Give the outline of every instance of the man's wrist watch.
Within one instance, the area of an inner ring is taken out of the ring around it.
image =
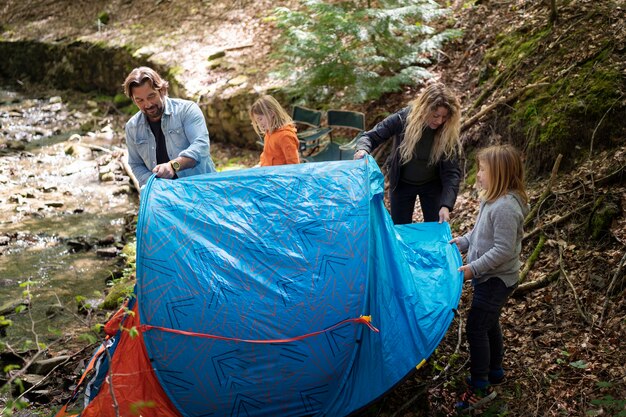
[[[175,160],[169,161],[170,165],[175,172],[177,172],[179,171],[181,167],[179,162]]]

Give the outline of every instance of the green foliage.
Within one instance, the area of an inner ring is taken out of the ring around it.
[[[121,108],[132,105],[133,104],[132,100],[124,94],[123,93],[119,93],[114,96],[112,100],[115,107],[117,108]]]
[[[12,320],[8,319],[7,320],[4,316],[0,316],[0,327],[7,327],[12,325],[13,324]]]
[[[109,13],[105,11],[103,11],[99,13],[97,18],[99,22],[105,25],[109,23],[110,17]]]
[[[139,333],[136,327],[134,325],[133,327],[129,329],[125,329],[127,330],[130,337],[133,338],[137,337],[139,334]]]
[[[90,344],[94,344],[95,343],[99,340],[97,336],[91,333],[84,333],[79,336],[79,339],[84,341]]]
[[[588,365],[585,361],[581,360],[577,360],[579,361],[570,362],[569,365],[575,368],[580,369],[585,369],[589,366]]]
[[[328,102],[331,96],[341,102],[361,102],[379,97],[384,93],[398,91],[404,85],[414,85],[432,76],[423,66],[431,64],[443,43],[461,33],[455,30],[438,31],[424,24],[449,12],[438,6],[436,2],[427,0],[411,0],[404,2],[385,0],[376,3],[379,7],[365,8],[351,1],[329,3],[318,0],[301,0],[300,10],[293,10],[283,7],[275,9],[274,15],[282,34],[276,41],[277,49],[273,56],[283,61],[277,74],[290,80],[290,93],[313,102]]]
[[[591,409],[586,411],[586,415],[591,416],[608,415],[618,417],[626,417],[626,399],[622,399],[616,398],[610,395],[606,395],[601,398],[592,400],[591,403],[596,406],[600,407],[600,410]]]

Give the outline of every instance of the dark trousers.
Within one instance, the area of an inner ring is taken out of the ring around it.
[[[473,381],[481,380],[486,381],[490,372],[501,370],[504,351],[502,334],[500,324],[500,315],[503,306],[516,286],[507,288],[503,281],[495,276],[485,282],[475,286],[471,306],[467,320],[466,332],[470,350],[470,367],[471,377]]]
[[[419,197],[423,215],[425,222],[434,222],[439,220],[440,200],[442,189],[441,184],[439,180],[430,182],[419,186],[409,184],[399,180],[397,186],[390,193],[391,214],[394,224],[408,224],[412,223],[412,217],[417,197]]]

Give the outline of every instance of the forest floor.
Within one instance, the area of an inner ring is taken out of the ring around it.
[[[625,258],[626,236],[626,187],[624,177],[626,149],[622,142],[611,149],[590,150],[586,158],[578,160],[570,172],[559,170],[552,179],[545,176],[529,180],[530,204],[538,210],[528,222],[523,247],[522,261],[527,262],[537,252],[536,261],[528,267],[525,282],[530,283],[552,279],[541,287],[514,294],[503,311],[502,322],[506,348],[505,363],[508,382],[497,388],[498,396],[482,415],[489,416],[626,416],[626,272]],[[241,46],[238,65],[244,67],[253,62],[269,62],[267,57],[275,27],[265,18],[274,6],[270,1],[209,2],[196,0],[170,1],[153,0],[93,2],[82,0],[69,5],[63,2],[7,0],[0,10],[2,29],[16,37],[33,37],[50,40],[77,37],[112,40],[121,44],[149,45],[160,58],[181,68],[181,80],[194,90],[208,90],[225,74],[206,70],[206,57],[214,50]],[[462,298],[458,317],[428,364],[362,413],[366,417],[405,416],[409,417],[453,415],[456,398],[463,389],[463,381],[468,369],[468,353],[462,329],[471,297],[471,288],[467,285]],[[455,20],[467,35],[443,50],[444,59],[432,70],[461,93],[465,108],[480,94],[479,75],[485,48],[498,34],[523,23],[545,21],[550,10],[539,2],[515,1],[511,2],[476,2],[484,5],[456,11]],[[477,192],[465,181],[451,221],[455,236],[472,228],[478,208]],[[253,166],[259,152],[233,149],[214,143],[212,150],[214,159],[225,164],[234,156],[242,166]],[[363,107],[369,115],[380,115],[409,101],[416,91],[408,89]],[[595,237],[590,226],[601,219],[606,207],[615,207],[619,214]],[[464,133],[466,140],[498,136],[479,123]],[[579,11],[569,7],[562,10],[562,21],[573,23],[589,1],[578,1]],[[110,23],[98,32],[95,17],[105,9],[110,13]],[[51,409],[39,404],[24,415],[45,415]],[[519,85],[525,85],[524,73],[519,72]],[[72,365],[89,355],[85,350]],[[79,350],[75,345],[67,345],[66,351]],[[616,24],[623,24],[623,17],[615,16]]]

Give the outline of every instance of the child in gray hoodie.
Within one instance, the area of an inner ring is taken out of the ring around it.
[[[477,155],[478,166],[477,183],[482,188],[480,210],[473,230],[461,237],[452,239],[449,243],[455,243],[461,252],[467,252],[467,263],[459,268],[466,280],[472,280],[474,292],[467,320],[466,331],[470,349],[470,374],[468,388],[457,405],[458,411],[470,411],[495,398],[496,393],[491,386],[504,382],[504,372],[502,368],[503,344],[499,320],[502,307],[517,285],[519,277],[521,244],[523,235],[523,223],[528,210],[528,200],[525,189],[523,164],[520,152],[510,144],[483,148]]]

